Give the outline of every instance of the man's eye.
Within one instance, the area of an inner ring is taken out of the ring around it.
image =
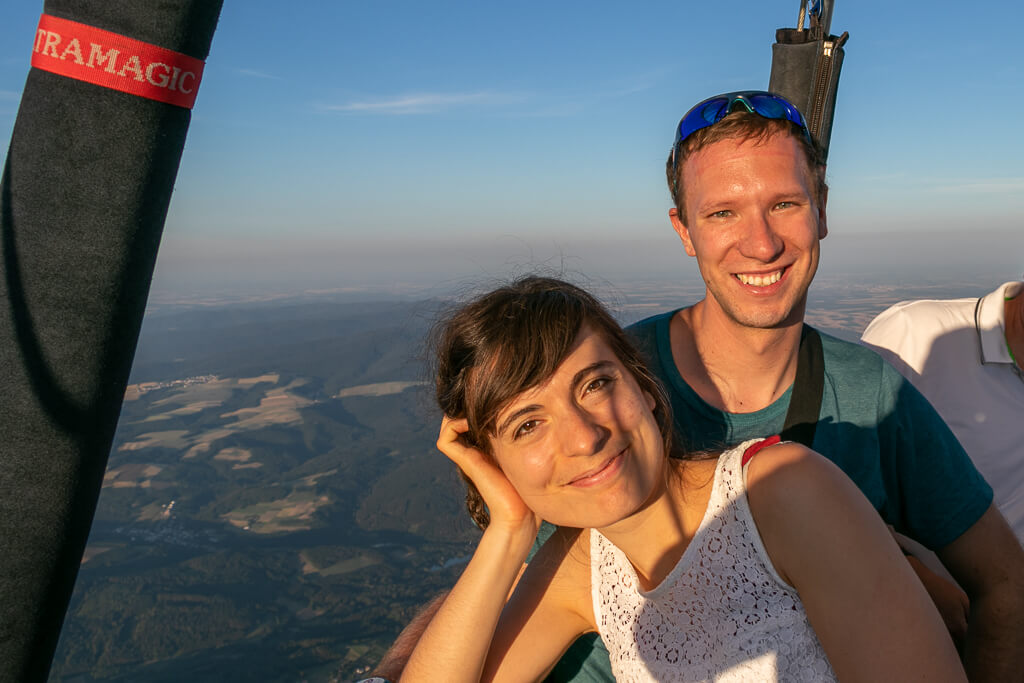
[[[525,436],[533,432],[539,424],[539,420],[528,420],[519,426],[513,434],[513,439],[517,439],[523,436]]]
[[[726,218],[730,216],[732,212],[729,210],[719,210],[711,213],[709,217],[714,218]]]
[[[790,201],[781,201],[776,204],[775,209],[784,209],[789,208],[796,205],[795,203]]]

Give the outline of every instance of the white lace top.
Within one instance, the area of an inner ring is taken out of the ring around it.
[[[639,589],[637,577],[626,556],[597,531],[591,529],[592,585],[593,606],[600,634],[609,650],[612,670],[617,681],[813,682],[837,680],[795,590],[781,579],[770,562],[748,507],[742,456],[754,439],[720,455],[708,507],[697,533],[672,571],[661,584],[646,593]]]

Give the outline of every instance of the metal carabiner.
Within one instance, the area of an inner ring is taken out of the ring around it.
[[[804,31],[804,23],[809,21],[809,30],[816,32],[816,37],[825,37],[829,36],[833,5],[832,0],[811,0],[809,8],[807,0],[801,0],[798,20],[796,26],[799,32]]]

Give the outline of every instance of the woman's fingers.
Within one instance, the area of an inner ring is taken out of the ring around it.
[[[462,469],[465,474],[477,485],[478,489],[487,485],[489,481],[495,479],[507,481],[500,469],[480,450],[468,444],[468,421],[464,418],[454,419],[447,417],[443,418],[441,428],[437,442],[438,449]]]
[[[469,429],[468,420],[464,418],[454,419],[445,416],[442,421],[441,427],[437,442],[437,448],[462,468],[464,461],[480,461],[485,459],[483,453],[469,445],[467,437]]]
[[[438,449],[458,466],[474,484],[487,505],[491,514],[492,524],[500,519],[516,525],[530,522],[534,516],[498,465],[480,450],[467,444],[468,422],[465,418],[453,419],[446,416],[443,420],[437,442]]]

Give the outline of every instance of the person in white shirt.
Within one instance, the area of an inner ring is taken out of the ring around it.
[[[1024,543],[1024,364],[1024,282],[1010,281],[982,298],[905,301],[889,308],[868,324],[861,341],[881,354],[921,391],[943,417],[975,464],[994,489],[996,503],[1019,539]]]

